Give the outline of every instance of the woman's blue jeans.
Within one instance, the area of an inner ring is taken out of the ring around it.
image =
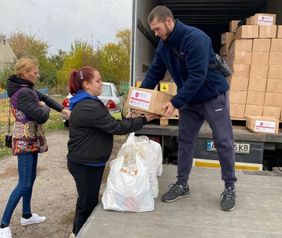
[[[22,214],[31,214],[31,208],[30,210],[32,191],[33,186],[36,176],[37,163],[38,157],[38,153],[26,153],[24,154],[18,155],[18,168],[19,180],[17,185],[11,194],[5,209],[1,223],[6,224],[4,225],[9,225],[12,214],[18,203],[21,197],[23,202]]]

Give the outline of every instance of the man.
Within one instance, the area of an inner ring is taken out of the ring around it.
[[[225,184],[225,188],[222,194],[221,205],[223,210],[228,211],[235,208],[235,202],[236,192],[234,184],[237,180],[235,176],[235,159],[233,133],[229,110],[229,101],[227,93],[228,88],[228,84],[221,71],[216,68],[209,67],[209,65],[215,64],[215,54],[212,48],[212,44],[210,39],[205,33],[198,29],[184,24],[178,20],[174,20],[171,10],[164,6],[157,6],[151,12],[148,17],[148,22],[151,29],[160,40],[152,63],[140,87],[153,89],[164,76],[168,69],[178,88],[177,93],[172,100],[163,106],[165,110],[165,117],[171,116],[177,107],[179,111],[178,154],[177,176],[177,180],[161,198],[165,202],[173,202],[181,198],[189,196],[188,178],[191,170],[195,144],[200,128],[206,119],[212,130],[213,137],[218,153],[221,168],[222,178]]]

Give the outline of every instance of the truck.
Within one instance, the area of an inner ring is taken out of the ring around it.
[[[142,81],[148,68],[153,59],[155,47],[157,46],[157,40],[152,33],[147,22],[147,17],[150,11],[157,5],[164,5],[171,9],[176,19],[180,20],[186,24],[194,26],[203,30],[212,39],[214,51],[219,53],[221,34],[228,31],[230,20],[243,20],[259,12],[276,14],[276,24],[282,24],[282,0],[158,0],[133,0],[132,28],[131,67],[130,86],[136,86],[136,81]],[[245,121],[233,121],[234,147],[236,155],[236,169],[253,170],[272,170],[272,168],[282,166],[282,134],[280,130],[278,134],[260,134],[249,131],[245,125]],[[163,150],[165,163],[177,163],[177,135],[178,131],[177,120],[170,120],[169,126],[163,127],[158,123],[148,124],[135,133],[138,135],[145,135],[160,142]],[[202,127],[198,136],[194,156],[194,166],[216,167],[220,166],[218,160],[216,149],[213,142],[211,130],[206,122]]]

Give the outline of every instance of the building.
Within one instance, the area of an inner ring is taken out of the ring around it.
[[[0,71],[7,65],[11,64],[12,63],[16,60],[16,57],[12,49],[8,43],[5,35],[0,35]]]

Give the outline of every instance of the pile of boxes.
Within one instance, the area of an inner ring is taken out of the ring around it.
[[[221,39],[222,45],[220,53],[226,60],[233,70],[232,76],[228,79],[230,84],[230,111],[232,119],[243,119],[252,116],[266,116],[275,118],[281,121],[282,92],[282,26],[276,26],[276,14],[269,14],[259,13],[247,19],[246,24],[238,27],[238,21],[231,21],[229,27],[229,32],[223,33]]]

